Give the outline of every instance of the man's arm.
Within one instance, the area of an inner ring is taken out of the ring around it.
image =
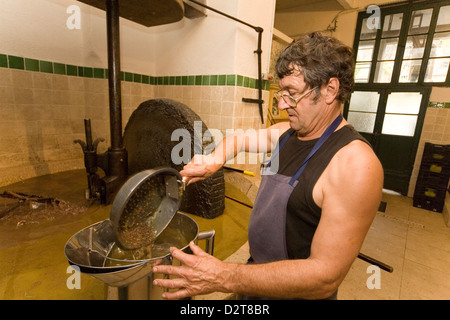
[[[180,173],[188,184],[208,178],[221,168],[225,162],[237,156],[240,152],[263,153],[269,152],[275,148],[280,135],[289,128],[288,122],[281,122],[266,129],[242,131],[228,136],[221,141],[210,155],[195,155],[191,161],[186,165]]]

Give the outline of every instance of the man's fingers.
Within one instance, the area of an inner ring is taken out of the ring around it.
[[[174,258],[178,260],[183,264],[189,266],[193,266],[196,264],[197,260],[197,258],[193,255],[185,253],[182,251],[178,249],[172,247],[170,250],[173,258]]]
[[[209,254],[204,251],[192,241],[191,241],[189,245],[190,245],[190,248],[194,255],[201,257],[202,256],[208,256]]]
[[[154,285],[170,289],[175,289],[182,288],[186,286],[186,282],[185,279],[181,278],[176,278],[174,279],[155,279],[153,282]]]
[[[182,273],[183,273],[181,269],[183,267],[176,267],[169,265],[161,265],[159,266],[154,266],[153,269],[153,273],[161,273],[174,276],[182,277]]]
[[[194,295],[195,293],[184,288],[187,286],[187,281],[184,279],[180,278],[176,278],[174,279],[155,279],[153,282],[154,285],[165,288],[170,289],[181,289],[173,292],[165,292],[162,294],[162,298],[171,300],[172,299],[182,299]]]
[[[190,297],[194,294],[193,293],[185,289],[182,289],[175,292],[164,292],[162,295],[163,298],[166,299],[170,300],[188,298],[186,297]]]
[[[183,251],[173,247],[171,247],[170,250],[172,257],[176,259],[182,263],[182,265],[190,266],[194,266],[197,262],[198,257],[194,255],[188,254],[183,252]],[[186,269],[182,267],[169,265],[156,265],[152,268],[154,273],[162,273],[182,277],[186,276]],[[193,250],[197,251],[203,251],[192,242],[191,243],[191,251],[193,247]]]

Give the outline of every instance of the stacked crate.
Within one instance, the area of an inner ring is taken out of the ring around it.
[[[450,173],[450,145],[441,145],[429,143],[425,143],[425,146],[420,169],[413,199],[413,206],[433,211],[442,213],[449,181]]]

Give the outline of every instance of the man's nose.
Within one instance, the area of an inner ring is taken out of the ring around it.
[[[285,110],[290,108],[290,107],[286,102],[284,99],[284,98],[281,97],[279,100],[278,105],[279,110]]]

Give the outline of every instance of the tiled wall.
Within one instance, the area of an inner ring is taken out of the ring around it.
[[[427,109],[417,152],[414,166],[410,181],[408,196],[412,197],[414,194],[415,187],[422,159],[425,142],[428,142],[436,144],[450,144],[450,102],[430,102]]]
[[[92,119],[93,138],[102,137],[106,139],[106,143],[100,143],[98,152],[104,152],[110,144],[109,139],[109,106],[107,70],[103,69],[69,65],[0,54],[0,186],[36,176],[74,169],[84,168],[83,154],[79,145],[73,143],[74,138],[85,140],[83,119],[88,118]],[[122,115],[124,128],[132,112],[144,101],[155,98],[168,98],[182,102],[194,110],[211,129],[220,129],[224,134],[227,129],[242,129],[257,128],[266,125],[261,123],[257,104],[242,103],[242,98],[257,98],[258,94],[256,79],[235,75],[209,75],[166,77],[158,77],[122,72]],[[263,112],[267,111],[268,92],[265,85],[262,99],[266,101]]]

